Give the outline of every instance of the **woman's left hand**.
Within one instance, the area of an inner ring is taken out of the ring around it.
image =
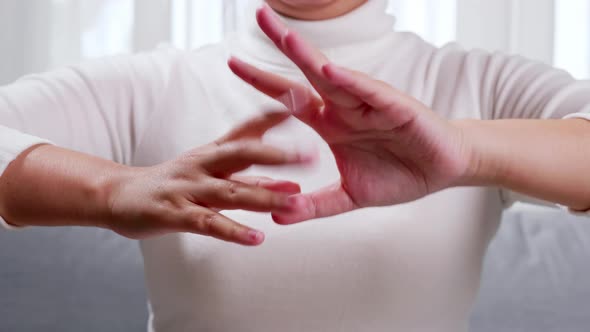
[[[303,72],[319,96],[306,86],[258,69],[235,58],[230,59],[229,66],[235,74],[260,91],[284,103],[296,117],[314,129],[329,145],[335,157],[341,177],[340,182],[316,192],[292,196],[290,209],[273,213],[275,221],[282,224],[289,224],[311,219],[330,216],[365,207],[391,205],[415,200],[436,191],[462,183],[471,170],[471,150],[463,139],[462,131],[437,115],[424,104],[384,83],[373,79],[362,73],[339,67],[332,63],[318,50],[310,45],[296,33],[288,30],[268,6],[264,6],[257,13],[258,22],[261,28],[283,53],[291,59]]]

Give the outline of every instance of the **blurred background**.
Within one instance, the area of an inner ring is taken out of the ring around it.
[[[101,230],[70,228],[66,229],[33,229],[15,232],[0,232],[0,331],[145,331],[147,312],[141,260],[137,244]],[[246,0],[0,0],[0,45],[2,61],[0,65],[0,84],[8,84],[23,75],[95,57],[148,50],[164,43],[183,49],[190,49],[220,40],[226,34],[241,27]],[[585,217],[575,217],[556,209],[517,205],[506,213],[497,237],[492,244],[485,264],[482,288],[472,319],[472,332],[531,331],[587,332],[590,328],[590,221]],[[517,53],[567,70],[578,79],[590,79],[590,0],[390,0],[389,11],[397,17],[396,29],[414,31],[437,46],[456,40],[466,47]]]
[[[240,27],[248,0],[62,0],[1,0],[0,5],[0,43],[5,61],[0,68],[0,83],[7,83],[26,73],[38,71],[86,58],[151,49],[161,43],[167,43],[183,49],[218,41],[226,34]],[[469,48],[475,47],[520,54],[565,68],[578,78],[590,78],[590,1],[586,0],[391,0],[389,9],[397,18],[396,29],[414,31],[437,45],[455,40]]]

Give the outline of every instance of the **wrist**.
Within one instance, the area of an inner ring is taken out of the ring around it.
[[[503,168],[502,157],[503,153],[501,148],[498,148],[499,137],[494,135],[492,127],[488,125],[490,121],[465,119],[466,120],[452,120],[451,123],[461,132],[464,155],[466,159],[467,165],[464,175],[459,181],[459,185],[464,186],[488,186],[493,185],[500,186],[502,181]]]
[[[115,224],[118,223],[118,217],[113,210],[113,203],[119,193],[122,186],[127,183],[134,173],[134,168],[129,166],[118,164],[114,164],[111,168],[98,177],[93,185],[93,190],[95,193],[96,210],[92,213],[92,220],[96,223],[95,226],[112,230]]]
[[[15,226],[91,226],[106,227],[110,220],[109,215],[108,196],[121,177],[128,172],[129,167],[96,157],[50,145],[44,145],[28,150],[22,153],[12,162],[8,166],[0,178],[0,212],[7,222]]]

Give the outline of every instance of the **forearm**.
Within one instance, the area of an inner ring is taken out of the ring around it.
[[[502,187],[534,197],[568,206],[576,210],[587,210],[590,206],[590,177],[586,175],[590,167],[590,122],[582,119],[572,119],[570,120],[496,120],[492,121],[472,120],[460,120],[452,122],[463,130],[465,144],[469,147],[472,161],[469,174],[464,181],[466,185],[486,185]]]
[[[50,145],[38,145],[27,150],[11,163],[0,178],[0,214],[10,224],[17,226],[97,226],[105,227],[109,212],[108,202],[107,198],[110,184],[118,175],[125,171],[126,167],[113,162]]]

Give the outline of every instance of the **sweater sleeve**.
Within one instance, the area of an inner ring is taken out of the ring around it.
[[[12,84],[0,88],[0,176],[13,160],[22,152],[32,146],[43,143],[50,143],[66,148],[90,154],[121,163],[129,164],[133,157],[135,145],[151,115],[158,106],[158,92],[162,91],[167,82],[167,71],[175,57],[176,52],[169,50],[159,50],[154,52],[130,56],[110,57],[45,73],[26,76]],[[8,225],[0,219],[0,224]]]
[[[528,60],[520,56],[511,56],[497,53],[488,55],[478,55],[484,58],[480,61],[481,87],[480,96],[490,96],[480,98],[488,100],[481,108],[483,119],[551,119],[582,118],[590,121],[590,81],[575,80],[570,74],[542,63]],[[536,204],[551,205],[553,204],[538,200],[507,190],[502,190],[501,194],[507,208],[517,201]]]
[[[493,100],[488,108],[483,108],[486,113],[485,116],[490,119],[508,119],[512,118],[529,119],[560,119],[566,117],[586,117],[590,112],[590,81],[576,80],[567,72],[539,62],[528,60],[520,56],[509,56],[501,54],[492,54],[484,65],[483,81],[490,81],[489,90],[481,93],[492,94]]]

